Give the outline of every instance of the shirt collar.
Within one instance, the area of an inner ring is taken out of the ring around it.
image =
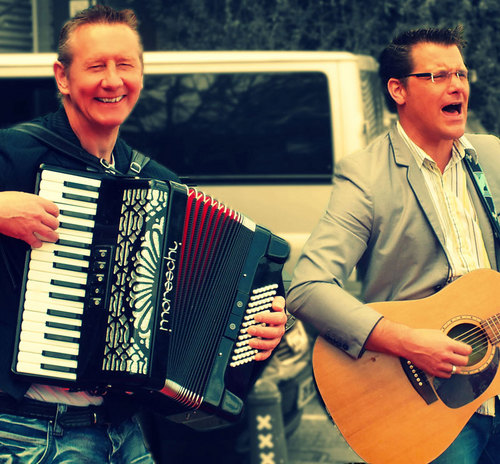
[[[422,149],[407,135],[399,121],[397,121],[397,128],[400,135],[407,144],[417,163],[420,168],[425,164],[435,164],[435,161]],[[449,164],[451,166],[461,161],[464,157],[466,153],[470,154],[475,161],[477,161],[477,155],[474,148],[464,134],[458,139],[454,140],[452,152],[452,157]]]

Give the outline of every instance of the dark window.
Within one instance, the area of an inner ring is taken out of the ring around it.
[[[54,111],[58,107],[57,94],[57,90],[54,78],[16,78],[0,79],[0,84],[2,91],[2,100],[0,114],[0,127],[7,127],[16,123],[28,121],[43,114]]]
[[[145,87],[136,108],[121,129],[121,135],[129,144],[177,172],[184,180],[196,182],[330,182],[332,174],[333,154],[328,83],[326,76],[320,72],[296,73],[151,75],[145,76]],[[1,79],[3,99],[0,114],[0,126],[4,127],[36,117],[58,108],[54,78],[41,78]]]
[[[324,73],[304,73],[150,75],[145,78],[145,87],[139,104],[123,127],[121,133],[132,146],[148,154],[175,171],[182,177],[197,182],[251,182],[331,181],[333,155],[328,83]]]

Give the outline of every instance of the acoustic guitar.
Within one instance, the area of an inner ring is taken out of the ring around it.
[[[453,441],[482,402],[500,393],[500,379],[498,375],[500,330],[500,272],[482,269],[466,274],[430,297],[418,300],[369,304],[389,319],[416,328],[437,328],[453,338],[471,345],[473,349],[468,366],[462,368],[462,372],[446,379],[429,376],[406,360],[380,353],[367,351],[356,361],[320,337],[316,341],[313,352],[313,371],[319,392],[332,419],[353,450],[364,460],[372,464],[426,464],[440,455]]]

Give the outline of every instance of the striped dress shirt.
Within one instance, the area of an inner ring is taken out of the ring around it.
[[[400,134],[407,144],[421,171],[439,219],[440,226],[444,234],[444,248],[450,267],[449,282],[475,269],[491,267],[478,223],[477,216],[467,186],[467,175],[462,161],[465,155],[465,149],[471,149],[475,155],[475,150],[464,135],[453,143],[451,159],[442,173],[434,160],[410,139],[398,121],[397,126]],[[493,398],[484,403],[477,411],[483,414],[495,415],[495,404]]]

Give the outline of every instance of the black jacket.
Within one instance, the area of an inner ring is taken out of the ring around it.
[[[0,370],[0,390],[20,399],[29,387],[29,383],[14,378],[10,371],[12,359],[24,265],[28,245],[24,242],[0,234]],[[70,169],[85,170],[86,164],[53,149],[33,137],[13,129],[0,130],[0,191],[20,191],[34,193],[37,169],[43,163]],[[64,108],[34,121],[52,130],[74,144],[80,146],[80,142],[70,127]],[[178,176],[152,159],[141,172],[141,176],[166,181],[179,181]],[[130,164],[132,149],[119,137],[113,151],[116,170],[126,172]]]

